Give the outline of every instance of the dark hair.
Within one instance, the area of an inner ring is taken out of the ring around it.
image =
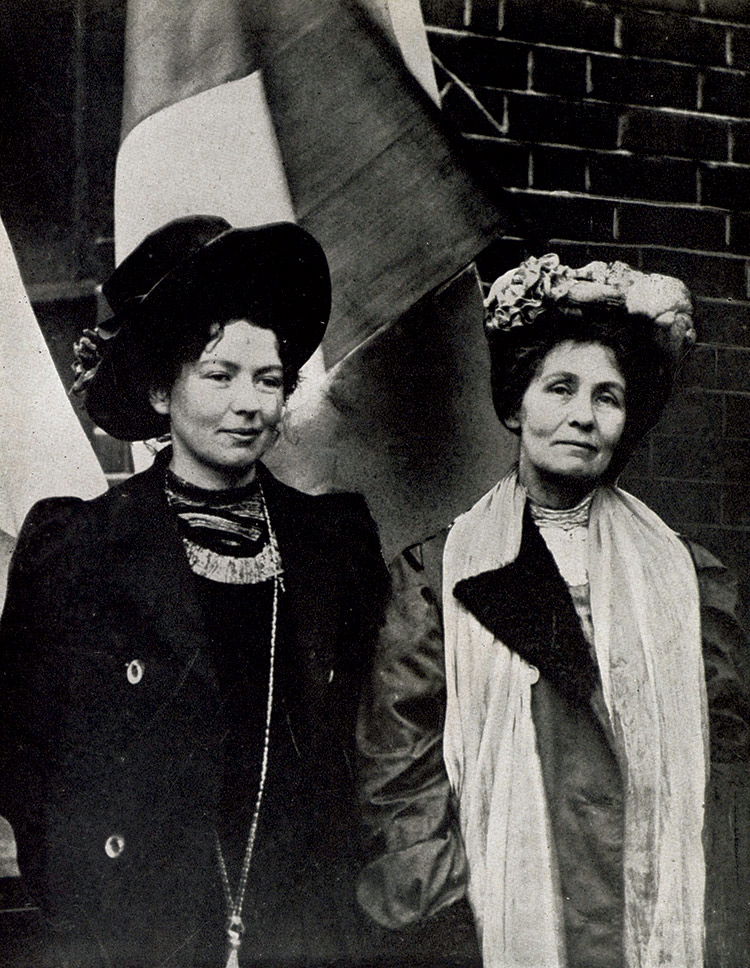
[[[626,392],[626,417],[625,428],[611,464],[610,473],[618,473],[639,440],[656,422],[669,396],[672,385],[672,372],[665,356],[650,336],[653,326],[652,320],[600,306],[581,315],[566,314],[556,309],[546,310],[533,325],[488,333],[491,368],[491,383],[493,403],[500,421],[508,428],[507,420],[518,413],[525,393],[549,352],[557,345],[565,341],[600,344],[610,349],[625,380]]]
[[[229,322],[242,317],[231,315],[221,319],[211,318],[195,319],[191,326],[169,327],[168,332],[172,338],[162,338],[158,340],[159,345],[151,345],[145,361],[148,371],[148,387],[162,390],[170,390],[185,364],[192,363],[198,360],[209,342],[220,337]],[[296,388],[299,377],[299,365],[290,359],[289,347],[277,335],[278,349],[282,367],[283,396],[288,397]],[[246,320],[251,325],[277,333],[270,320],[261,317]]]

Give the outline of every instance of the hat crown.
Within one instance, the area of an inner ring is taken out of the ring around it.
[[[101,288],[113,312],[118,313],[131,301],[144,296],[163,278],[180,264],[198,252],[207,244],[231,228],[230,224],[220,216],[196,215],[176,219],[149,234],[120,264]]]

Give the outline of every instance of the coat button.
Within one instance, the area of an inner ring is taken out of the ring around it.
[[[107,838],[104,848],[107,856],[113,859],[118,858],[123,852],[125,848],[125,840],[123,836],[119,834],[114,834]]]
[[[335,673],[335,669],[331,668],[328,673],[328,678],[327,680],[329,685],[333,682]]]
[[[140,659],[135,659],[128,663],[126,673],[128,682],[131,684],[138,684],[142,680],[145,669],[144,664]]]

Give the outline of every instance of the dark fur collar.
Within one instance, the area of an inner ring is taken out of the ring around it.
[[[517,559],[508,565],[461,580],[454,588],[454,596],[481,623],[506,645],[539,669],[540,673],[555,684],[566,697],[578,703],[587,702],[598,681],[598,672],[583,633],[568,590],[545,543],[527,509],[524,514],[522,541]]]

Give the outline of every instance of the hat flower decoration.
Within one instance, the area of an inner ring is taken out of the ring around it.
[[[653,322],[655,339],[675,361],[696,340],[691,295],[683,282],[675,277],[635,270],[623,262],[606,263],[597,260],[577,269],[561,265],[558,255],[551,253],[539,258],[531,257],[499,277],[493,284],[485,301],[485,331],[488,338],[515,330],[521,335],[520,328],[541,325],[546,309],[555,308],[569,315],[583,315],[587,310],[597,306],[623,309],[629,315],[644,317]]]

